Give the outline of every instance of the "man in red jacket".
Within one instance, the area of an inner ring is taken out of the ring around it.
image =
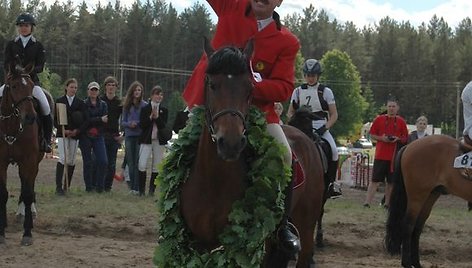
[[[244,48],[248,40],[254,39],[254,52],[251,62],[252,71],[258,74],[260,79],[254,79],[253,104],[266,114],[267,126],[268,133],[287,148],[284,160],[287,165],[291,165],[291,149],[279,123],[279,118],[274,109],[274,102],[283,102],[290,98],[294,87],[295,58],[300,46],[297,38],[281,25],[279,15],[273,10],[281,4],[283,0],[207,0],[217,15],[218,21],[215,35],[212,41],[212,46],[217,49],[223,46],[231,45]],[[204,98],[204,87],[205,71],[207,64],[207,57],[203,55],[196,67],[184,91],[183,96],[189,108],[203,104]],[[285,214],[278,235],[282,243],[281,247],[289,253],[296,253],[300,248],[299,238],[291,232],[288,226],[288,217],[289,213],[292,187],[290,186],[286,190]]]

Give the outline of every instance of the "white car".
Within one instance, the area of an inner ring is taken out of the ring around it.
[[[356,141],[353,145],[353,147],[358,148],[369,149],[373,148],[373,145],[371,141],[365,138],[360,138],[360,139]]]
[[[344,146],[339,146],[341,147],[337,147],[338,154],[341,155],[350,155],[351,153],[349,148]]]

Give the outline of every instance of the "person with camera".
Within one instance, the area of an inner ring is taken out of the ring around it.
[[[386,181],[385,194],[385,202],[384,206],[388,208],[392,189],[392,180],[393,166],[396,153],[399,148],[407,143],[408,135],[408,131],[406,123],[402,117],[398,115],[399,106],[397,100],[390,98],[387,102],[387,113],[377,116],[373,122],[370,131],[370,135],[373,140],[377,141],[371,182],[368,187],[366,198],[364,205],[364,207],[369,207],[380,183]]]

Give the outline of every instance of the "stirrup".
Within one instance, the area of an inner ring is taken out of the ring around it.
[[[280,249],[285,253],[292,258],[295,258],[300,251],[301,250],[301,246],[299,237],[300,237],[299,233],[297,229],[291,222],[287,222],[286,225],[283,225],[278,228],[277,233],[277,240],[279,244]],[[286,237],[281,237],[283,235]]]

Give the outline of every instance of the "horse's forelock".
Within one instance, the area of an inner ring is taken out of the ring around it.
[[[217,74],[221,74],[230,75],[228,74],[237,75],[244,74],[248,72],[248,62],[245,55],[238,49],[234,47],[225,47],[218,50],[209,58],[207,69],[205,73],[214,75]]]

